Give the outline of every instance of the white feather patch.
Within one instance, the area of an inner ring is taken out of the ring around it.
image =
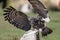
[[[50,18],[48,17],[47,18],[43,18],[41,19],[48,23],[50,22]]]
[[[40,27],[39,31],[42,32],[42,29]]]

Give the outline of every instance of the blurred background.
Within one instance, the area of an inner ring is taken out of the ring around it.
[[[10,24],[6,21],[4,21],[3,10],[3,9],[7,7],[12,6],[18,10],[19,11],[21,11],[27,13],[30,17],[35,16],[37,15],[33,14],[33,11],[30,11],[34,9],[31,7],[31,6],[27,0],[0,0],[0,40],[19,40],[20,38],[24,33],[24,31],[16,28],[17,27],[12,27],[14,26]],[[60,40],[60,0],[40,0],[45,6],[47,9],[48,9],[51,20],[50,23],[47,24],[47,26],[51,28],[52,30],[53,28],[53,33],[49,35],[44,39],[47,40]],[[27,4],[28,5],[29,5],[30,10],[29,9],[29,12],[27,8],[25,10],[27,11],[23,11]],[[39,39],[43,40],[43,39],[40,35],[41,38]],[[24,7],[24,5],[25,5],[25,6]]]

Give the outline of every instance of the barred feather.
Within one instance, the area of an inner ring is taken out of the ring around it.
[[[37,13],[41,16],[45,18],[47,17],[48,9],[47,11],[46,7],[42,4],[43,3],[38,0],[28,0],[32,6],[35,12]]]
[[[14,8],[10,6],[10,7],[5,9],[4,12],[4,14],[2,14],[6,17],[4,17],[6,21],[7,19],[9,23],[12,24],[18,28],[19,28],[26,31],[30,30],[31,26],[30,27],[30,23],[28,19],[27,15],[26,15],[23,13],[19,11],[18,11]]]

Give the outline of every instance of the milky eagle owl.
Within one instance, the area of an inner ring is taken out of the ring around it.
[[[30,4],[31,4],[34,10],[38,14],[38,17],[34,18],[33,19],[31,18],[32,20],[29,19],[28,16],[24,13],[20,11],[17,11],[16,9],[10,6],[9,8],[7,8],[4,10],[4,14],[3,15],[5,16],[4,18],[5,18],[5,20],[7,20],[11,24],[17,27],[17,28],[19,28],[25,31],[27,31],[31,29],[31,26],[35,29],[39,30],[41,28],[42,29],[42,36],[47,36],[47,35],[52,33],[52,30],[51,29],[45,26],[45,21],[44,20],[42,20],[42,18],[47,18],[47,13],[48,13],[48,11],[46,8],[39,0],[28,0]],[[32,22],[33,26],[31,25],[31,22]],[[33,27],[34,26],[34,27]]]

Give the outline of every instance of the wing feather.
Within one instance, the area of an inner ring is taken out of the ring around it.
[[[26,31],[30,30],[31,26],[30,27],[30,23],[28,19],[27,15],[19,11],[18,11],[14,8],[10,6],[10,7],[5,9],[4,12],[4,14],[2,14],[6,17],[4,17],[6,21],[7,19],[9,23],[12,24],[18,28],[19,28]]]
[[[48,9],[47,11],[46,7],[42,4],[43,3],[38,0],[28,0],[34,9],[35,13],[36,12],[41,16],[45,18],[47,17]]]

